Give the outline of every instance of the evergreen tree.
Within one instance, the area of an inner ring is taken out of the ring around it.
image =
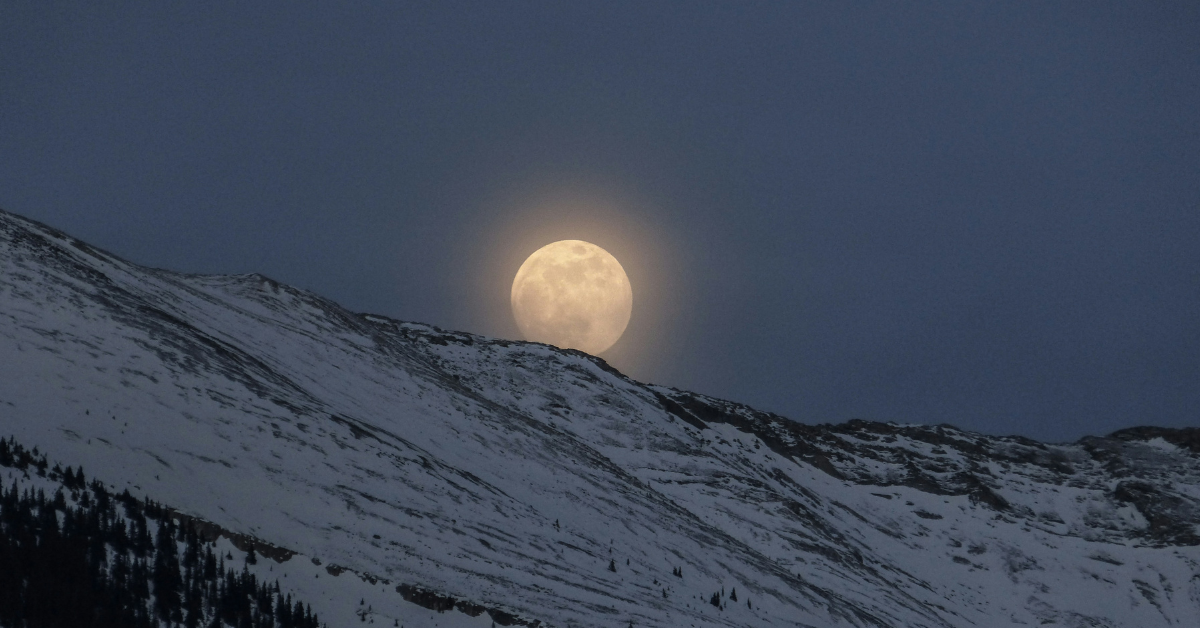
[[[180,594],[182,586],[178,556],[173,524],[169,521],[159,523],[155,548],[153,574],[156,616],[162,621],[176,623],[182,621],[182,607]]]

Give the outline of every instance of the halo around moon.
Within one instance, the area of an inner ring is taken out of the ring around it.
[[[632,310],[632,291],[627,275],[618,261],[603,248],[581,240],[563,240],[546,245],[532,254],[520,267],[513,282],[511,294],[512,310],[519,328],[527,340],[598,354],[608,349],[621,337],[629,322]]]

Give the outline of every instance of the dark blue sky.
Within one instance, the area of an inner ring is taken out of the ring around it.
[[[354,309],[492,335],[517,337],[506,300],[511,279],[524,256],[553,239],[588,239],[612,251],[631,273],[636,309],[627,335],[605,358],[635,377],[750,403],[807,422],[871,419],[953,424],[977,430],[1061,441],[1138,424],[1200,426],[1200,6],[1193,2],[1067,3],[677,3],[438,3],[276,3],[147,3],[143,7],[97,8],[98,3],[6,2],[0,5],[0,206],[51,224],[136,262],[188,272],[258,272],[324,294]]]

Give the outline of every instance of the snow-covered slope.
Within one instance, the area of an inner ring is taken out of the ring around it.
[[[409,592],[416,588],[554,626],[997,626],[1013,624],[1100,626],[1200,626],[1200,431],[1140,429],[1061,446],[932,427],[857,422],[811,427],[728,402],[631,381],[592,356],[530,343],[502,341],[346,311],[330,301],[258,276],[192,276],[138,267],[32,221],[0,211],[0,431],[113,485],[334,566]],[[375,604],[408,604],[396,591]]]

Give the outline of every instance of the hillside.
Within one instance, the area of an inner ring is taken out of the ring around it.
[[[149,628],[165,624],[194,628],[218,624],[250,628],[319,628],[321,624],[308,607],[280,589],[278,578],[268,584],[249,571],[259,564],[253,549],[239,553],[240,570],[232,553],[215,551],[220,537],[156,503],[134,498],[127,490],[115,496],[101,482],[88,482],[82,470],[50,465],[47,458],[11,440],[0,440],[0,472],[9,471],[10,487],[0,493],[0,626],[26,628],[59,628],[93,626],[120,628]]]
[[[271,569],[322,568],[301,586],[322,622],[354,621],[355,587],[371,587],[373,612],[386,624],[412,617],[419,605],[444,610],[445,621],[519,623],[573,626],[992,626],[1014,624],[1085,626],[1194,626],[1200,619],[1200,431],[1142,428],[1056,445],[935,427],[853,422],[841,425],[804,425],[733,403],[629,380],[593,356],[537,344],[499,340],[347,311],[333,302],[260,276],[197,276],[138,267],[35,222],[0,211],[0,432],[64,465],[80,465],[116,493],[126,490],[233,533],[284,549]]]

